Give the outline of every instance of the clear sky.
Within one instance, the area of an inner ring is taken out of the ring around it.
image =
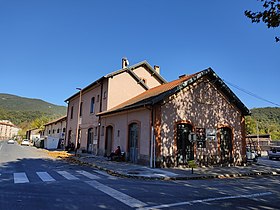
[[[121,57],[127,57],[131,65],[146,60],[152,65],[160,65],[162,76],[169,81],[176,79],[179,75],[194,73],[210,67],[225,81],[238,87],[229,86],[248,108],[277,106],[246,94],[239,90],[241,88],[276,104],[280,104],[280,44],[275,43],[274,37],[280,34],[280,28],[268,30],[264,24],[252,24],[250,20],[244,16],[244,10],[261,8],[260,2],[256,0],[203,0],[197,1],[183,0],[16,0],[0,0],[0,93],[5,93],[32,98],[38,98],[57,105],[66,105],[65,100],[76,92],[76,87],[84,87],[106,74],[121,69]]]

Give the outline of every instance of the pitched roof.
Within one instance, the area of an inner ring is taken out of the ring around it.
[[[161,75],[157,73],[151,65],[145,60],[141,62],[140,62],[122,69],[115,71],[104,76],[93,82],[92,83],[81,90],[83,92],[100,83],[105,79],[114,77],[115,76],[124,72],[125,72],[129,73],[132,77],[134,79],[146,90],[148,90],[149,89],[147,85],[143,82],[143,80],[136,75],[133,71],[135,69],[141,66],[146,66],[148,71],[152,74],[150,75],[154,75],[157,80],[162,84],[167,83],[167,82]],[[78,96],[79,94],[79,92],[76,93],[65,100],[65,102],[66,102]]]
[[[43,125],[45,126],[55,123],[57,123],[61,121],[63,121],[67,119],[67,118],[66,114],[65,116],[63,116],[59,118],[45,124]]]
[[[216,74],[211,68],[202,71],[188,76],[183,76],[178,79],[168,83],[166,83],[150,89],[123,103],[111,109],[97,114],[98,115],[105,115],[123,111],[144,106],[151,105],[155,104],[182,89],[193,83],[204,76],[208,76],[217,86],[221,91],[225,93],[231,103],[233,103],[241,110],[244,115],[250,114],[249,110],[228,87]]]

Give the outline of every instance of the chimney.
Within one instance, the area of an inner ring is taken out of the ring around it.
[[[180,79],[187,76],[186,74],[182,74],[184,75],[180,75],[179,78]]]
[[[126,68],[129,64],[128,59],[125,57],[123,57],[122,60],[122,69]]]
[[[154,69],[159,75],[160,73],[160,66],[156,65],[154,65]]]

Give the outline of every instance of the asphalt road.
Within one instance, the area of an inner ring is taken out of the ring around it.
[[[127,179],[111,176],[101,171],[84,166],[76,165],[53,159],[47,157],[46,153],[33,147],[25,147],[18,145],[9,145],[5,142],[0,142],[0,210],[8,210],[18,209],[23,210],[67,209],[72,210],[85,209],[202,209],[279,209],[280,192],[279,188],[280,176],[273,176],[249,178],[176,181],[149,181],[133,179]]]
[[[274,168],[278,168],[279,170],[280,166],[280,160],[276,159],[269,160],[269,158],[265,156],[264,157],[260,157],[258,160],[258,164],[264,165],[267,166]]]

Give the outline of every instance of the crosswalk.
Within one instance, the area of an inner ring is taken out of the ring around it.
[[[49,183],[64,180],[77,181],[79,180],[83,181],[103,179],[118,179],[106,173],[98,171],[93,171],[89,172],[84,170],[73,170],[71,171],[59,170],[57,171],[51,171],[25,172],[5,173],[0,174],[0,182],[12,182],[15,184],[19,184],[42,181],[43,182],[47,182]]]

